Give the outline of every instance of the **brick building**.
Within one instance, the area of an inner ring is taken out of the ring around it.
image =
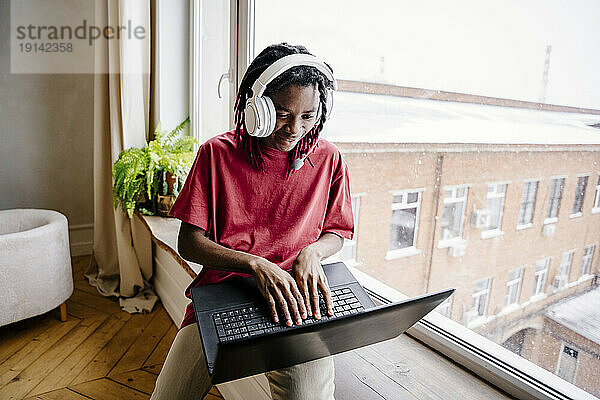
[[[457,289],[451,300],[440,307],[440,312],[493,340],[510,348],[548,330],[555,321],[544,316],[548,307],[565,298],[588,291],[596,284],[595,275],[599,272],[598,251],[600,236],[600,130],[591,126],[600,119],[597,113],[546,111],[484,105],[342,93],[336,97],[336,112],[325,135],[340,148],[349,167],[357,228],[355,240],[346,243],[340,257],[388,285],[408,295],[416,295],[452,287]],[[554,343],[554,347],[521,348],[517,352],[555,373],[560,345]],[[600,385],[600,374],[587,378]],[[577,341],[577,334],[571,331],[569,341]],[[544,354],[555,361],[544,361]],[[569,329],[562,326],[563,337]],[[593,370],[600,370],[598,361]]]

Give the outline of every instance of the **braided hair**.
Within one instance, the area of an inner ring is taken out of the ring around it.
[[[246,152],[250,162],[259,171],[263,170],[262,150],[258,138],[249,135],[244,124],[244,111],[247,101],[252,95],[252,86],[261,74],[272,64],[279,59],[288,55],[301,53],[312,55],[304,46],[281,43],[269,46],[262,51],[251,63],[245,73],[240,85],[234,108],[235,136],[241,146]],[[293,162],[307,153],[316,142],[327,118],[327,90],[332,88],[332,84],[324,74],[314,67],[301,65],[289,69],[277,77],[267,85],[264,95],[269,96],[292,84],[298,85],[303,87],[314,86],[318,87],[321,112],[318,122],[298,143],[288,154],[288,178],[293,168]],[[327,65],[331,71],[331,66]]]

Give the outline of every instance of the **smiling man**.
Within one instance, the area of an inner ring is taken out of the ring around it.
[[[353,223],[347,166],[334,145],[319,137],[330,107],[329,92],[335,85],[331,68],[313,57],[287,57],[298,54],[311,55],[304,47],[282,43],[264,49],[250,65],[241,82],[235,108],[236,130],[210,138],[201,146],[183,189],[170,213],[182,221],[177,249],[184,258],[205,266],[189,287],[216,283],[237,276],[254,276],[258,287],[269,306],[273,320],[290,326],[312,317],[320,319],[319,292],[323,293],[328,313],[332,313],[331,293],[320,261],[339,251],[345,238],[352,239]],[[156,384],[152,399],[183,399],[202,398],[211,387],[194,313],[190,302],[180,330],[175,339]],[[333,362],[330,357],[267,373],[273,399],[333,399]],[[264,94],[252,92],[256,81],[265,83]]]

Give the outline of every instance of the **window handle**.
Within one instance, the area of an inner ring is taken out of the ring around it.
[[[221,75],[219,80],[217,89],[218,93],[218,98],[221,99],[222,97],[221,92],[220,90],[223,79],[227,78],[228,82],[230,81],[230,73],[229,71]]]

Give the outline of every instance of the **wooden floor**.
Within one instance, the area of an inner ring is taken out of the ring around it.
[[[107,400],[128,399],[148,399],[155,385],[155,381],[177,331],[161,304],[157,304],[151,314],[131,314],[121,311],[117,299],[102,297],[82,276],[89,262],[89,257],[78,257],[73,259],[75,291],[67,303],[68,320],[61,323],[58,309],[41,316],[31,318],[0,328],[0,400],[15,399],[75,400],[90,399]],[[205,399],[212,400],[223,398],[214,386]]]

